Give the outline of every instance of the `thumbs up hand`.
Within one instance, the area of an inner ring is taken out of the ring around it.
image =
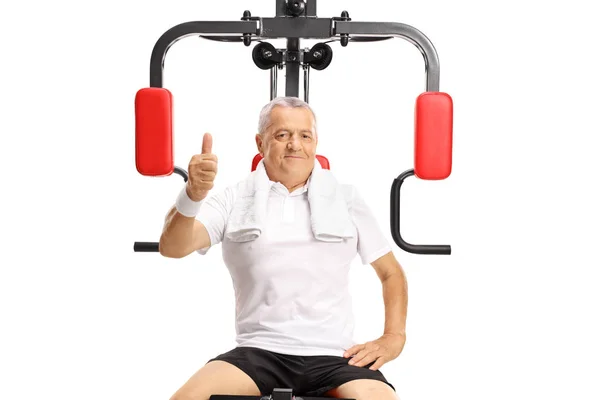
[[[217,172],[217,166],[218,160],[216,155],[212,154],[212,138],[211,134],[207,133],[203,136],[202,153],[194,155],[189,163],[188,172],[188,179],[186,187],[186,191],[191,200],[196,201],[202,200],[207,196],[209,191],[213,188],[215,179]]]

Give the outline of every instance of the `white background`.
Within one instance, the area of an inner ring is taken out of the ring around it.
[[[400,357],[381,368],[403,400],[600,399],[600,330],[598,173],[599,91],[597,40],[600,35],[592,2],[518,1],[319,1],[318,16],[329,18],[347,10],[353,20],[402,22],[423,31],[437,48],[441,67],[441,90],[451,94],[455,104],[453,166],[451,177],[435,183],[409,178],[402,190],[402,231],[407,242],[452,245],[452,256],[413,255],[394,247],[409,280],[409,303],[406,347]],[[274,17],[275,1],[67,2],[4,2],[1,15],[0,158],[2,168],[0,282],[0,399],[165,400],[208,360],[234,346],[233,290],[218,247],[205,257],[194,255],[174,261],[153,253],[133,253],[133,241],[158,241],[164,217],[184,181],[178,176],[151,179],[136,173],[134,153],[134,97],[137,90],[148,86],[150,53],[161,33],[180,23],[195,20],[239,20],[247,8],[255,16]],[[375,43],[333,44],[334,60],[325,71],[311,71],[310,101],[319,118],[319,153],[327,156],[338,179],[358,186],[389,237],[389,191],[393,178],[413,166],[414,100],[425,89],[423,57],[411,43],[397,39]],[[249,172],[259,111],[269,99],[269,73],[253,66],[250,47],[189,37],[178,42],[167,53],[164,85],[175,94],[175,164],[186,168],[192,154],[200,152],[203,132],[211,132],[220,162],[216,191],[238,180]],[[351,274],[359,341],[374,340],[382,333],[384,319],[380,284],[371,266],[362,266],[357,258]],[[308,48],[317,41],[301,41]]]

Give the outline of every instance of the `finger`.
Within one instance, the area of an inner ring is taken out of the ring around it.
[[[344,353],[344,357],[349,357],[355,354],[359,351],[364,348],[365,345],[363,344],[358,344],[360,345],[355,345],[350,348]]]
[[[378,357],[379,356],[375,353],[371,352],[372,353],[368,353],[365,357],[358,361],[351,365],[353,365],[357,367],[363,367],[375,361]]]
[[[377,370],[382,367],[385,363],[386,362],[383,356],[377,359],[373,365],[368,368],[371,370]]]
[[[198,163],[198,168],[203,171],[212,171],[216,172],[218,167],[216,162],[211,160],[203,160]]]
[[[218,163],[218,161],[216,155],[212,154],[195,154],[197,155],[193,155],[190,161],[190,164],[195,165],[204,166],[205,163],[212,163],[215,167]],[[205,165],[208,166],[208,164]]]
[[[204,137],[203,138],[202,150],[202,154],[210,154],[212,151],[212,137],[210,133],[205,133]]]
[[[201,174],[205,172],[217,174],[218,170],[217,162],[204,160],[198,162],[196,159],[190,162],[188,174],[196,176]]]
[[[359,352],[350,360],[349,364],[353,365],[357,365],[363,362],[363,360],[372,352],[368,349],[364,349]]]
[[[204,171],[199,172],[197,176],[201,181],[206,182],[210,181],[214,181],[214,180],[216,176],[216,172],[214,171],[208,171],[204,170]]]
[[[356,346],[351,346],[353,347],[349,348],[344,352],[343,357],[346,358],[348,357],[355,352]]]

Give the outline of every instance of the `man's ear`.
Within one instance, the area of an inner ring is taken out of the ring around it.
[[[263,140],[260,134],[256,134],[255,139],[257,147],[257,151],[261,154],[262,157],[263,153],[262,147],[263,145]]]

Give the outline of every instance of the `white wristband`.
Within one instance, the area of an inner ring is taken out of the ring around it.
[[[187,194],[186,187],[185,185],[177,197],[175,205],[178,212],[183,215],[187,217],[196,217],[202,204],[203,204],[206,199],[199,201],[193,201]]]

